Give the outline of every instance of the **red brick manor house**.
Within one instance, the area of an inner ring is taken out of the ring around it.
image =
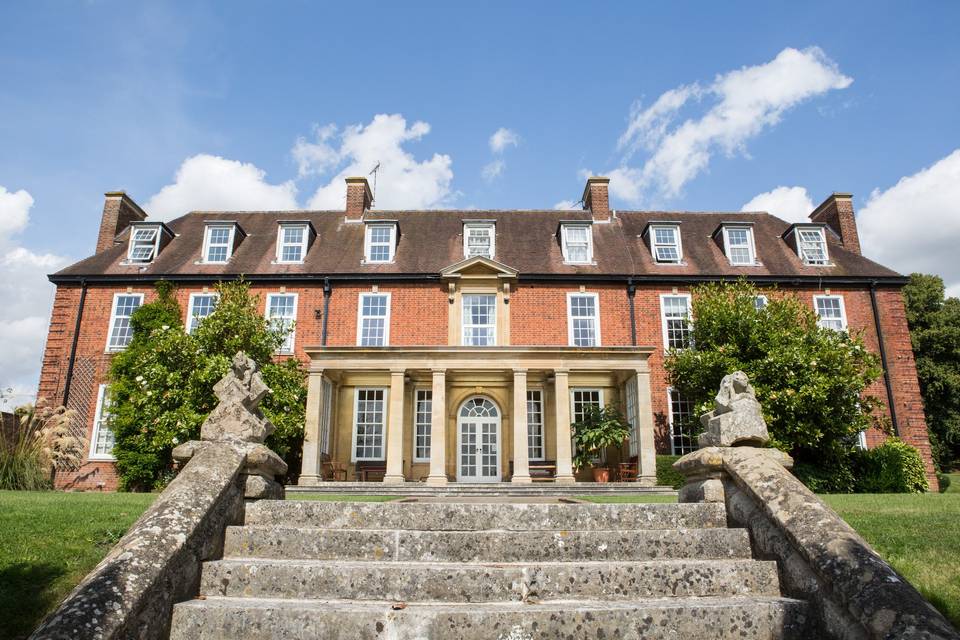
[[[701,213],[611,210],[606,177],[587,180],[582,210],[436,211],[384,211],[374,209],[367,180],[349,177],[344,211],[192,212],[168,223],[154,222],[125,192],[107,192],[95,254],[49,277],[57,287],[38,396],[77,410],[88,437],[84,464],[75,472],[58,474],[59,487],[115,489],[106,371],[112,354],[126,347],[131,337],[130,314],[152,296],[157,279],[176,281],[188,331],[216,306],[215,283],[243,275],[252,285],[268,318],[295,326],[281,353],[295,354],[309,366],[307,420],[300,485],[322,482],[331,468],[351,480],[377,468],[384,482],[529,482],[545,469],[558,484],[588,479],[573,470],[570,427],[590,405],[618,404],[631,425],[628,455],[637,461],[640,482],[655,482],[655,453],[686,453],[696,446],[680,425],[691,404],[666,385],[663,350],[687,344],[691,320],[690,288],[700,282],[743,277],[807,301],[828,328],[858,330],[883,360],[885,375],[871,391],[885,400],[896,433],[920,450],[935,487],[929,444],[901,292],[906,278],[862,256],[850,194],[831,194],[802,224],[790,224],[766,213]],[[880,443],[884,435],[868,431],[860,437],[864,447]]]

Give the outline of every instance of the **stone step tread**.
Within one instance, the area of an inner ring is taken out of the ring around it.
[[[399,561],[395,562],[235,559],[205,562],[199,591],[206,596],[321,598],[348,595],[358,600],[380,600],[386,598],[408,601],[487,602],[521,600],[533,594],[542,599],[565,597],[623,599],[664,596],[673,597],[754,595],[779,596],[780,592],[776,562],[745,560],[685,560],[593,562],[481,563]]]
[[[327,560],[337,559],[473,561],[603,560],[652,560],[660,558],[751,558],[751,552],[748,534],[745,529],[657,529],[506,531],[429,531],[337,529],[251,525],[227,527],[223,557],[296,558]]]
[[[808,637],[809,618],[806,602],[780,597],[655,598],[613,602],[598,600],[551,600],[533,604],[522,602],[490,603],[407,603],[399,610],[392,601],[306,600],[208,597],[175,605],[170,638],[174,640],[242,637],[254,640],[270,638],[398,638],[457,637],[465,640],[576,637],[617,637],[622,639],[700,637],[758,640],[797,640]]]
[[[595,530],[624,528],[637,529],[709,528],[726,526],[726,513],[723,504],[597,504],[501,503],[435,503],[431,502],[345,503],[307,501],[261,501],[248,506],[244,522],[249,525],[266,524],[298,525],[332,529],[349,528],[423,530],[569,530],[576,529]]]

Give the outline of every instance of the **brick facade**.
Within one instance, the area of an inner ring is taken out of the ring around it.
[[[901,438],[921,451],[931,483],[936,483],[902,297],[898,289],[888,288],[876,292]],[[110,356],[105,350],[114,293],[143,293],[147,302],[154,297],[149,286],[125,287],[89,285],[84,306],[68,406],[78,411],[85,440],[90,441],[99,384],[105,381]],[[391,293],[390,345],[396,346],[446,346],[449,298],[440,283],[390,283],[378,286],[377,291]],[[509,302],[511,344],[519,346],[567,346],[567,293],[582,291],[581,287],[549,283],[523,283],[515,287]],[[659,297],[664,294],[689,293],[689,288],[662,286],[637,286],[634,301],[637,346],[655,346],[650,362],[657,451],[670,454],[668,394],[663,360],[663,332]],[[58,403],[63,401],[63,387],[79,302],[79,287],[61,286],[56,295],[41,379],[40,396]],[[266,294],[284,292],[298,295],[295,355],[306,361],[304,347],[322,344],[323,285],[289,286],[256,283],[250,290],[261,298],[260,309],[265,312]],[[598,294],[602,346],[631,346],[629,300],[626,285],[583,286],[583,291]],[[332,286],[327,323],[327,345],[348,346],[356,345],[358,296],[373,289],[372,285],[346,284]],[[869,349],[879,349],[868,289],[846,287],[829,289],[781,288],[785,295],[796,295],[812,307],[815,294],[843,295],[849,330],[862,333]],[[114,489],[117,483],[112,463],[88,462],[75,472],[58,473],[58,487],[81,489]],[[204,284],[182,284],[177,297],[186,318],[190,293],[200,293]],[[886,387],[880,379],[868,391],[886,402]],[[883,433],[872,431],[866,436],[869,447],[883,442]]]

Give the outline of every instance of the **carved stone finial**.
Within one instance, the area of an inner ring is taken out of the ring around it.
[[[744,372],[738,371],[724,377],[715,400],[715,410],[701,416],[701,423],[707,430],[699,436],[699,447],[718,446],[724,447],[743,445],[761,446],[769,442],[769,435],[755,391]]]
[[[254,361],[242,352],[238,352],[233,358],[230,371],[213,387],[219,403],[207,418],[201,428],[201,440],[236,440],[244,442],[262,443],[274,430],[274,425],[264,417],[258,407],[263,398],[270,392],[263,380]]]

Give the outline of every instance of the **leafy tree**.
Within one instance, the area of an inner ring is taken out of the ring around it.
[[[116,436],[114,451],[122,488],[129,490],[150,490],[161,487],[171,476],[171,451],[178,443],[197,438],[203,421],[217,403],[212,387],[227,373],[234,353],[242,350],[257,363],[271,391],[261,406],[265,414],[278,427],[266,443],[289,461],[298,454],[303,435],[306,390],[304,373],[297,358],[275,363],[272,357],[285,338],[286,331],[272,326],[258,311],[258,298],[251,296],[248,284],[242,281],[217,285],[219,299],[215,310],[200,322],[191,335],[184,331],[173,285],[162,280],[157,285],[157,299],[140,307],[130,316],[134,334],[128,348],[114,358],[110,371],[111,426]]]
[[[915,356],[922,397],[935,461],[941,469],[949,470],[960,455],[960,299],[953,297],[946,298],[943,280],[937,276],[915,273],[910,276],[910,282],[903,290],[912,345]]]
[[[882,374],[878,357],[866,349],[860,336],[818,327],[816,313],[794,296],[769,292],[769,302],[759,310],[755,302],[760,292],[745,280],[730,284],[707,284],[694,289],[692,343],[689,349],[668,351],[665,362],[670,384],[696,405],[695,416],[710,410],[722,377],[738,370],[746,372],[757,392],[774,446],[790,453],[799,461],[826,468],[849,467],[849,454],[858,432],[872,425],[884,427],[883,422],[872,414],[879,400],[865,394],[866,388]],[[690,424],[691,429],[699,430],[699,424]]]

